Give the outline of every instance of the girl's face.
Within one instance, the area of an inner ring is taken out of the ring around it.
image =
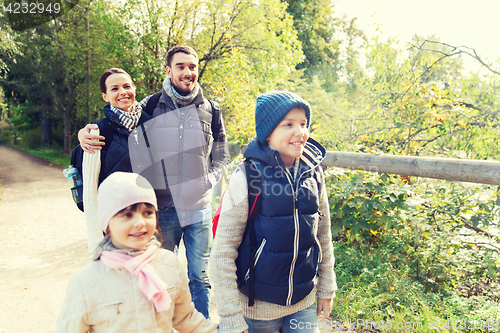
[[[305,112],[302,108],[296,107],[291,110],[283,119],[267,139],[270,148],[279,152],[286,167],[290,167],[293,166],[294,160],[302,155],[306,142],[309,137],[309,131],[307,125],[307,120]]]
[[[108,227],[108,231],[114,246],[121,249],[127,248],[136,249],[140,249],[144,247],[155,233],[157,220],[155,208],[139,202],[139,204],[130,206],[119,212],[110,220]]]
[[[136,89],[131,79],[128,75],[120,73],[115,73],[107,77],[105,82],[106,88],[106,93],[103,93],[102,96],[105,101],[118,108],[126,112],[130,112],[132,109],[135,102]]]

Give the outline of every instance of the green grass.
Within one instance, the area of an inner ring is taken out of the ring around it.
[[[71,156],[64,153],[62,149],[58,148],[48,148],[28,149],[24,149],[20,147],[16,147],[16,148],[24,151],[30,154],[41,158],[47,160],[52,164],[61,166],[62,167],[68,167],[71,162]]]
[[[410,276],[408,268],[403,264],[398,266],[398,262],[381,262],[375,259],[383,256],[381,249],[370,246],[339,243],[335,243],[335,250],[336,265],[335,269],[339,289],[333,302],[332,318],[336,321],[348,325],[360,332],[498,332],[500,328],[500,304],[497,300],[486,297],[475,296],[467,298],[454,293],[433,293],[426,290],[425,286]],[[477,324],[471,323],[470,320],[478,320]]]

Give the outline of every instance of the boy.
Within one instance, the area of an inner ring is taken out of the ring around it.
[[[286,91],[273,91],[257,97],[255,119],[257,136],[249,143],[244,155],[258,171],[261,179],[261,209],[253,225],[246,228],[249,209],[248,198],[248,184],[244,168],[241,164],[233,174],[222,203],[222,210],[211,256],[211,267],[220,318],[220,332],[257,332],[262,333],[293,332],[318,332],[318,316],[328,317],[332,308],[331,301],[337,288],[333,269],[334,260],[330,226],[329,207],[323,173],[320,164],[326,153],[324,148],[308,136],[312,110],[306,101],[294,93]],[[254,273],[249,267],[254,262]]]

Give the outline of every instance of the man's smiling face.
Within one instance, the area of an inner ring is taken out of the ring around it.
[[[198,77],[198,59],[195,55],[191,54],[187,54],[182,52],[178,52],[173,55],[171,62],[171,66],[167,66],[166,70],[167,74],[170,78],[172,83],[178,92],[185,95],[191,92],[194,88],[196,84]]]

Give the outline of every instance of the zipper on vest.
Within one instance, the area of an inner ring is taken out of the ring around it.
[[[254,262],[254,269],[259,259],[263,249],[266,243],[266,239],[263,239],[259,247],[256,252]],[[244,282],[246,282],[249,278],[250,268],[249,268],[246,273],[244,277]]]
[[[293,207],[294,229],[294,237],[293,244],[294,246],[292,262],[291,262],[288,281],[289,287],[286,305],[291,305],[293,293],[294,291],[293,278],[295,267],[296,262],[298,257],[299,235],[299,231],[298,208],[297,200],[298,184],[297,187],[297,192],[294,188],[294,180],[288,168],[281,166],[278,159],[275,154],[276,161],[284,170],[291,187],[293,198]],[[298,165],[295,166],[298,168]]]
[[[183,185],[182,181],[184,172],[182,166],[182,161],[184,153],[184,143],[182,139],[183,135],[184,112],[179,109],[176,103],[175,103],[180,125],[179,128],[179,134],[180,136],[177,161],[178,165],[177,176],[177,195],[180,200],[178,201],[182,201],[182,189]],[[185,222],[180,219],[181,225]],[[171,191],[173,200],[174,196]]]
[[[293,294],[293,278],[295,266],[298,257],[299,229],[298,212],[298,208],[296,202],[296,193],[294,193],[294,202],[293,206],[294,212],[294,223],[295,227],[294,242],[294,252],[289,275],[289,291],[286,303],[286,305],[291,305],[292,298]]]
[[[286,305],[291,305],[294,288],[293,283],[293,276],[296,262],[298,257],[299,236],[299,232],[300,224],[299,226],[298,205],[298,192],[299,188],[300,180],[305,173],[309,171],[309,169],[301,173],[300,176],[295,179],[293,179],[290,172],[287,168],[283,168],[279,162],[279,160],[275,154],[275,158],[278,164],[285,170],[285,174],[291,186],[293,197],[293,212],[295,229],[294,240],[294,253],[290,269],[289,276],[289,291],[288,296],[286,301]],[[297,173],[299,166],[298,162],[295,166]]]

